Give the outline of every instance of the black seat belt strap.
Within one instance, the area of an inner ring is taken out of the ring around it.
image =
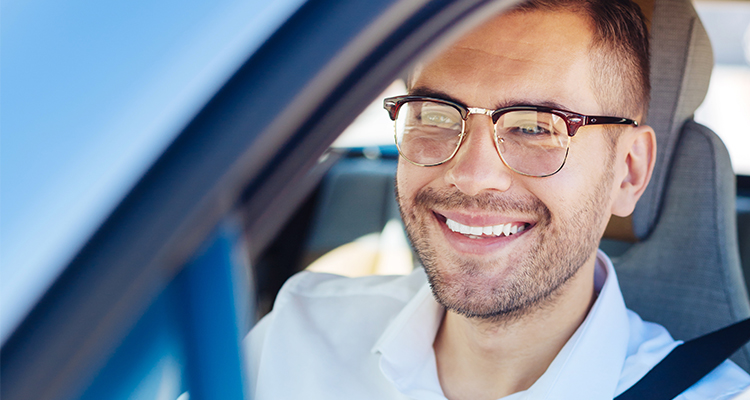
[[[709,373],[750,340],[750,318],[713,332],[699,337],[686,342],[674,349],[638,382],[619,396],[614,400],[672,400]]]

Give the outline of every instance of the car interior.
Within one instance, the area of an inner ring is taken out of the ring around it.
[[[648,121],[657,133],[658,148],[657,165],[651,182],[631,217],[612,219],[600,247],[612,257],[627,304],[645,319],[663,324],[676,338],[691,339],[750,316],[748,296],[750,265],[747,255],[740,257],[740,249],[748,251],[748,211],[743,207],[748,191],[746,176],[736,179],[725,145],[711,130],[693,121],[692,116],[706,94],[713,64],[712,49],[706,32],[691,3],[686,1],[656,1],[650,14],[652,41],[652,98]],[[258,282],[258,303],[260,316],[270,310],[275,294],[287,278],[324,254],[334,251],[340,260],[329,258],[330,268],[318,264],[311,269],[347,274],[339,265],[347,265],[352,275],[368,252],[365,243],[345,253],[339,248],[366,235],[382,233],[389,221],[401,221],[393,190],[398,153],[394,145],[371,148],[351,148],[334,153],[339,159],[328,171],[278,237],[254,263]],[[750,371],[750,346],[746,346],[731,359]]]
[[[345,5],[323,0],[307,3],[255,53],[198,114],[82,250],[2,348],[0,397],[7,399],[179,398],[189,399],[248,398],[242,379],[241,340],[257,320],[272,310],[274,298],[286,279],[305,268],[351,275],[405,273],[419,263],[406,242],[394,193],[394,178],[399,155],[395,145],[330,147],[336,138],[370,102],[383,102],[379,95],[388,83],[401,80],[411,64],[471,27],[477,21],[508,6],[512,2],[475,0],[426,2],[416,9],[397,2],[352,1]],[[600,247],[612,257],[627,306],[647,320],[663,324],[676,339],[689,340],[750,316],[750,177],[735,174],[725,145],[715,133],[692,118],[707,92],[713,64],[711,43],[691,0],[639,0],[651,30],[652,99],[647,123],[657,132],[658,156],[652,182],[630,218],[612,218]],[[750,344],[730,358],[750,372]]]

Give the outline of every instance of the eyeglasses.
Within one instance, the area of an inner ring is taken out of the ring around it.
[[[384,107],[394,122],[396,142],[400,155],[413,164],[428,167],[443,164],[455,156],[465,136],[466,121],[471,113],[491,116],[494,126],[494,141],[501,159],[508,168],[522,175],[538,177],[549,177],[561,170],[567,159],[570,141],[580,127],[586,125],[626,125],[639,126],[636,121],[625,118],[601,116],[590,116],[539,106],[511,106],[495,110],[467,107],[451,101],[423,96],[398,96],[384,99]]]

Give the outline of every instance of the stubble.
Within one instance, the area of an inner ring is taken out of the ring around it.
[[[424,267],[435,298],[441,305],[463,316],[496,322],[517,320],[552,303],[598,247],[601,233],[599,228],[605,215],[606,194],[613,178],[612,165],[607,165],[604,176],[597,182],[589,197],[580,200],[576,211],[566,216],[554,216],[542,201],[532,196],[524,197],[487,193],[476,196],[468,196],[455,189],[436,190],[422,187],[408,205],[399,195],[397,182],[397,198],[408,235]],[[530,233],[534,239],[524,251],[508,255],[502,259],[479,260],[473,257],[462,257],[431,240],[430,235],[443,235],[433,231],[433,210],[469,209],[501,214],[510,212],[533,216],[537,222]]]

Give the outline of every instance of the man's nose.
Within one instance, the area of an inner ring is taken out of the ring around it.
[[[453,185],[466,194],[473,196],[487,190],[496,191],[507,191],[511,184],[513,172],[502,162],[494,142],[494,127],[490,116],[484,115],[471,115],[466,122],[466,136],[456,155],[449,163],[449,168],[446,175],[447,183]]]

